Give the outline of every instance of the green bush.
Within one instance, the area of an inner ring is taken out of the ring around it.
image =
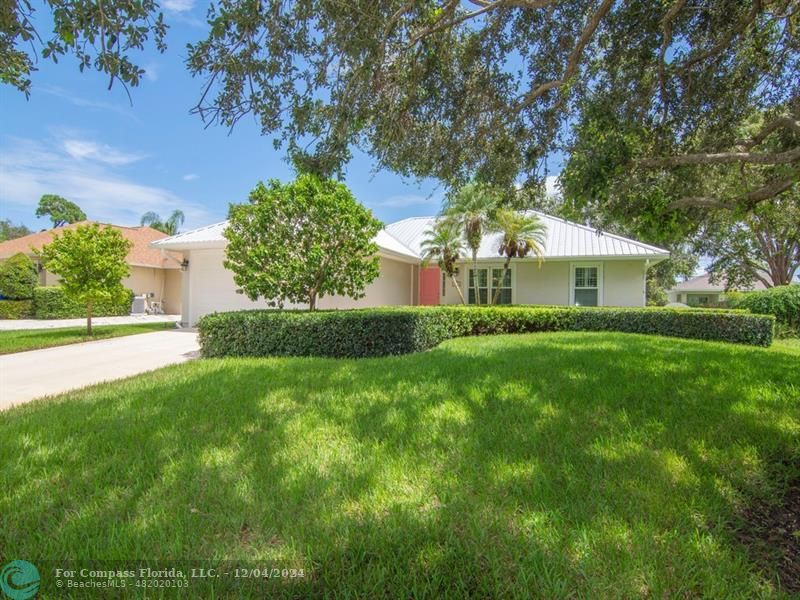
[[[617,331],[723,341],[768,346],[772,341],[774,318],[770,316],[756,316],[744,312],[655,308],[594,308],[521,306],[503,307],[481,307],[442,306],[307,312],[268,310],[216,313],[203,317],[198,324],[203,356],[264,356],[277,355],[355,357],[380,356],[422,351],[433,347],[446,339],[463,336],[569,330],[576,331]]]
[[[38,282],[38,272],[35,264],[25,253],[16,253],[0,264],[0,297],[12,300],[30,300],[33,296],[33,291]]]
[[[800,285],[779,286],[756,292],[750,292],[734,296],[737,308],[746,309],[753,313],[773,315],[781,333],[787,335],[800,333]]]
[[[33,313],[33,305],[32,300],[0,300],[0,319],[8,319],[12,320],[17,319],[22,319],[31,317]]]
[[[60,286],[42,286],[34,289],[33,301],[34,307],[34,318],[41,319],[82,318],[86,316],[85,306],[67,297]],[[93,316],[125,316],[129,314],[134,294],[132,290],[128,290],[124,302],[116,303],[98,303],[94,308]]]

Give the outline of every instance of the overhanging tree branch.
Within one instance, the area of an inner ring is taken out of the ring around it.
[[[668,168],[681,166],[712,165],[742,163],[770,165],[788,164],[800,160],[800,147],[788,151],[773,153],[731,152],[709,153],[696,153],[663,157],[651,157],[639,159],[634,162],[634,166],[640,168]]]
[[[716,44],[704,51],[691,55],[678,66],[679,71],[684,72],[697,63],[702,62],[719,54],[725,50],[737,36],[745,32],[750,25],[755,21],[758,15],[763,9],[763,3],[759,0],[754,0],[753,5],[747,15],[733,28],[724,35]]]
[[[600,6],[591,17],[582,31],[577,43],[570,54],[564,74],[561,79],[553,80],[541,84],[526,94],[517,105],[518,110],[526,107],[533,103],[534,101],[548,91],[565,85],[575,73],[578,67],[582,54],[598,27],[601,21],[609,11],[614,4],[614,0],[604,0]]]
[[[673,35],[673,23],[678,14],[684,7],[687,0],[676,0],[669,9],[660,22],[662,29],[662,42],[659,53],[658,64],[658,72],[660,87],[660,94],[663,107],[662,115],[666,115],[668,103],[666,89],[667,85],[666,66],[666,53],[672,41]]]
[[[750,139],[741,141],[736,144],[746,149],[750,149],[762,143],[770,134],[779,129],[784,128],[792,131],[800,136],[800,122],[788,116],[783,116],[774,119],[768,123],[754,136]]]
[[[672,210],[686,208],[693,208],[733,209],[743,205],[751,207],[758,203],[774,197],[790,189],[797,182],[795,177],[789,177],[770,182],[762,187],[727,201],[705,196],[688,196],[675,201],[669,204],[668,208]]]
[[[501,8],[539,9],[554,4],[556,0],[496,0],[492,1],[476,0],[470,0],[472,4],[481,7],[475,10],[467,12],[457,16],[453,16],[460,0],[451,0],[439,9],[443,12],[432,24],[411,36],[408,47],[413,47],[421,40],[436,32],[447,29],[451,29],[469,20]],[[448,16],[454,17],[448,20]]]

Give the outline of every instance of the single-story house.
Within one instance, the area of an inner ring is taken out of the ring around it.
[[[109,225],[121,233],[132,245],[126,259],[130,267],[130,275],[123,280],[123,285],[138,295],[148,295],[151,301],[160,302],[165,313],[181,315],[181,287],[182,281],[181,268],[182,256],[178,253],[167,251],[151,246],[151,242],[168,237],[165,233],[147,226],[133,227]],[[92,223],[91,221],[83,221],[57,228],[42,231],[0,243],[0,261],[21,252],[29,256],[39,267],[39,284],[48,286],[60,284],[58,276],[43,269],[39,263],[34,251],[50,243],[56,235],[65,230]]]
[[[669,302],[678,302],[694,307],[715,307],[724,305],[726,283],[723,279],[715,283],[710,282],[710,273],[705,273],[690,278],[683,282],[677,284],[667,292]],[[761,281],[756,281],[749,288],[736,291],[750,291],[767,289]]]
[[[540,267],[535,258],[513,259],[509,276],[501,282],[503,258],[498,255],[499,234],[486,235],[479,252],[477,275],[482,302],[493,295],[493,279],[501,283],[500,302],[507,304],[584,305],[596,306],[645,306],[645,275],[649,266],[668,258],[669,251],[540,213],[535,213],[547,226],[544,261]],[[366,289],[364,297],[357,300],[335,296],[320,298],[318,308],[326,309],[405,305],[455,304],[461,302],[457,291],[435,265],[423,267],[421,244],[437,217],[415,217],[389,224],[374,239],[379,248],[380,274]],[[193,324],[207,313],[267,307],[265,299],[254,302],[237,292],[232,273],[223,266],[226,240],[222,234],[228,222],[221,222],[152,242],[155,248],[182,253],[187,264],[183,277],[183,322]],[[471,258],[460,262],[458,278],[465,295],[472,272]],[[475,302],[474,293],[469,293],[469,302]]]

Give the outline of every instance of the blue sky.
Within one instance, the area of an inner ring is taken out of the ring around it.
[[[133,107],[120,85],[107,92],[107,79],[94,72],[80,73],[74,60],[63,57],[58,65],[40,58],[29,101],[12,87],[0,84],[0,216],[35,229],[47,227],[50,221],[33,216],[41,194],[57,193],[79,204],[91,219],[125,225],[137,225],[142,213],[152,210],[164,215],[179,207],[187,216],[185,230],[225,219],[229,202],[243,202],[257,181],[270,178],[291,179],[293,173],[282,150],[274,150],[271,137],[263,137],[253,119],[243,119],[232,133],[221,127],[205,128],[199,117],[188,114],[199,96],[202,81],[193,79],[184,68],[185,43],[203,38],[205,2],[190,0],[168,0],[162,4],[169,27],[167,53],[161,54],[150,48],[134,58],[148,71],[139,87],[131,89]],[[377,217],[387,222],[415,215],[436,213],[444,191],[433,181],[406,180],[388,171],[374,172],[374,163],[367,155],[356,154],[347,168],[346,181],[358,199],[373,210]]]

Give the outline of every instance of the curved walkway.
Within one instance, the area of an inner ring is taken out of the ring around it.
[[[0,410],[41,397],[60,393],[98,383],[131,376],[172,364],[184,362],[198,356],[199,348],[196,331],[188,330],[169,331],[139,334],[116,338],[11,354],[0,356]]]

